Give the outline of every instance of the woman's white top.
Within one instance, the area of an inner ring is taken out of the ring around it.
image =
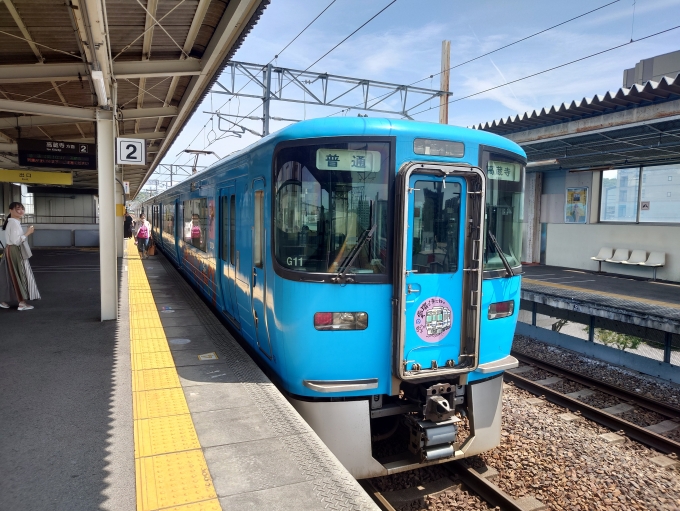
[[[19,246],[22,242],[26,240],[23,229],[19,220],[13,218],[9,218],[5,231],[6,241],[8,245],[14,245]]]

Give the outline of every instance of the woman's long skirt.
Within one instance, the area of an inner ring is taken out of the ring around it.
[[[4,255],[0,261],[0,301],[5,302],[18,302],[26,300],[35,300],[41,298],[28,260],[24,260],[22,256],[20,247],[15,245],[6,245]]]

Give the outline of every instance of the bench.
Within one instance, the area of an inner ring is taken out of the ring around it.
[[[615,250],[609,247],[602,247],[596,257],[591,257],[591,259],[599,262],[598,274],[602,272],[602,262],[607,262],[617,264],[635,265],[649,267],[653,269],[653,276],[652,280],[656,281],[657,268],[665,266],[665,252],[650,252],[648,257],[646,250],[633,250],[631,254],[629,249],[620,248]]]

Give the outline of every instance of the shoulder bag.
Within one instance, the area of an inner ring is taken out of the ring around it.
[[[20,247],[22,256],[24,260],[28,260],[32,256],[32,252],[27,239],[26,239],[21,243]]]

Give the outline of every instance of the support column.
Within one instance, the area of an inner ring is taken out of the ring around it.
[[[117,273],[116,240],[116,210],[114,156],[113,119],[105,119],[106,113],[99,111],[97,118],[97,157],[99,200],[99,223],[101,320],[117,320]]]
[[[116,180],[114,185],[115,191],[116,212],[115,225],[115,233],[117,258],[123,257],[124,230],[125,201],[124,203],[123,175],[122,172],[116,172]]]
[[[526,173],[525,186],[524,221],[525,225],[524,234],[522,260],[528,263],[540,262],[540,250],[541,228],[540,220],[541,212],[542,173],[538,172]]]

